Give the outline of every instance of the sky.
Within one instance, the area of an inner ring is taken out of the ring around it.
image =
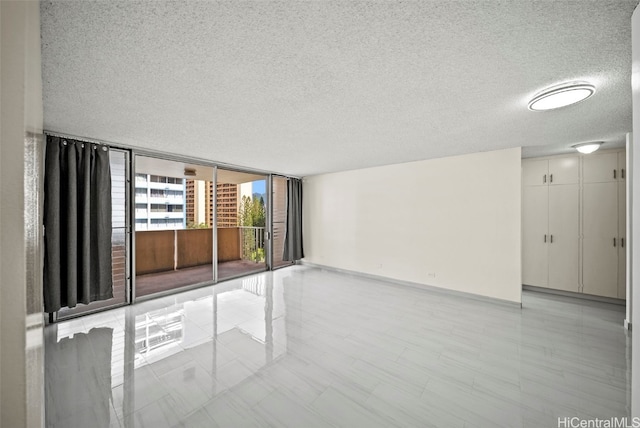
[[[266,181],[264,180],[260,180],[252,182],[252,193],[257,193],[262,194],[266,193]]]

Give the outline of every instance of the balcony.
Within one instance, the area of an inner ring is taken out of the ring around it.
[[[182,184],[165,183],[151,182],[145,182],[147,188],[153,189],[172,190],[181,191],[184,189],[184,185]]]
[[[159,211],[150,211],[148,214],[148,218],[155,219],[183,219],[185,214],[184,212],[180,211],[175,212]],[[136,209],[136,215],[137,213],[138,209],[137,211]],[[145,212],[146,214],[146,209]]]
[[[155,204],[169,204],[180,205],[184,204],[185,198],[181,195],[159,196],[150,195],[148,199],[150,203]],[[135,201],[138,202],[137,196]]]
[[[136,266],[136,295],[142,296],[195,284],[213,281],[213,239],[211,227],[204,229],[136,231],[136,250],[135,254]],[[266,269],[264,254],[265,252],[264,227],[222,227],[217,229],[218,237],[217,251],[218,255],[218,279],[228,278]]]

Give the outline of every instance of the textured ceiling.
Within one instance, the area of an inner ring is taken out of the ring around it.
[[[631,131],[631,45],[630,16],[639,0],[511,1],[300,1],[260,2],[68,1],[41,2],[45,128],[53,131],[298,176],[528,145],[523,154],[559,153],[578,141],[605,140],[605,148],[623,144],[625,133]],[[527,101],[543,88],[569,80],[585,80],[597,85],[596,94],[587,101],[551,112],[528,112]]]

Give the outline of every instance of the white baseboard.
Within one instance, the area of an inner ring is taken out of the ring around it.
[[[339,268],[314,263],[303,260],[299,264],[321,269],[360,277],[378,281],[387,282],[393,284],[415,288],[430,292],[470,299],[478,301],[506,306],[513,308],[522,308],[521,302],[515,302],[507,300],[465,292],[456,290],[452,290],[430,285],[401,280],[393,278]]]
[[[523,284],[523,290],[538,292],[557,295],[585,300],[614,304],[622,306],[626,306],[626,301],[622,299],[612,298],[581,293],[561,290],[559,290],[542,287],[527,285]]]

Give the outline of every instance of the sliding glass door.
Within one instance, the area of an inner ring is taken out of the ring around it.
[[[135,161],[135,298],[166,293],[184,287],[215,282],[266,270],[269,244],[269,207],[270,195],[266,188],[269,176],[241,171],[137,155]],[[277,193],[282,199],[282,192],[286,192],[286,178],[284,187],[279,180]],[[278,246],[282,247],[283,234],[279,234]],[[278,253],[282,259],[282,252],[279,248]]]
[[[214,237],[214,167],[181,162],[137,155],[135,159],[135,298],[170,292],[176,289],[197,284],[213,283],[214,279],[213,249]]]
[[[267,176],[227,169],[217,168],[216,194],[217,208],[217,257],[218,279],[226,279],[266,270],[267,266],[267,251],[268,241],[267,226],[268,198],[266,187]]]
[[[126,304],[147,296],[167,294],[186,287],[206,284],[293,264],[283,260],[286,214],[287,178],[164,159],[146,155],[131,155],[130,151],[111,148],[110,163],[112,179],[112,246],[114,298],[58,311],[58,320],[102,309]]]

